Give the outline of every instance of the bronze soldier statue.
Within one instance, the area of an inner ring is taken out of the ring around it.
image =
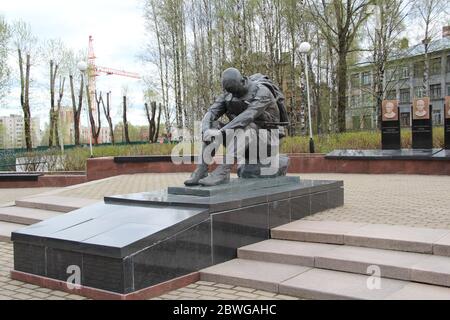
[[[229,68],[222,73],[222,85],[224,93],[219,96],[209,109],[202,121],[203,149],[214,141],[215,137],[222,135],[226,141],[226,129],[236,129],[251,130],[250,140],[259,139],[254,133],[261,129],[281,129],[280,138],[284,137],[284,127],[288,122],[287,114],[284,105],[284,96],[278,88],[269,78],[261,74],[256,74],[247,78],[242,76],[236,68]],[[200,185],[205,186],[213,186],[229,182],[230,174],[233,164],[226,163],[218,166],[213,172],[208,174],[208,167],[207,163],[201,163],[185,183],[186,186]],[[249,143],[255,142],[247,140],[243,146],[227,146],[227,154],[236,155],[236,148],[248,148]],[[286,158],[280,159],[281,167],[276,175],[285,175],[287,170],[288,162]],[[245,165],[238,170],[239,177],[246,176],[253,177],[253,173],[245,174]],[[217,121],[225,114],[230,121],[224,125]]]

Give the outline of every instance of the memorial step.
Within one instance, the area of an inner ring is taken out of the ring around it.
[[[293,265],[242,259],[236,259],[203,270],[199,273],[202,280],[232,285],[244,286],[307,299],[362,299],[366,300],[375,299],[401,300],[406,299],[450,299],[450,288],[391,279],[381,279],[379,288],[376,282],[371,282],[369,276],[323,269],[301,267]]]
[[[10,207],[4,207],[0,208],[0,221],[12,223],[27,225],[31,225],[50,218],[57,216],[61,214],[60,212],[38,209],[29,208],[23,207],[12,206]]]
[[[11,237],[11,233],[15,231],[23,228],[27,226],[26,225],[13,223],[5,222],[1,222],[0,220],[0,242],[10,242]]]
[[[313,268],[331,270],[366,275],[370,274],[371,267],[375,266],[379,269],[381,277],[386,278],[450,287],[450,258],[436,255],[406,252],[341,245],[335,245],[279,240],[272,239],[238,249],[238,258],[248,260],[303,266]]]
[[[46,196],[32,197],[19,200],[15,201],[16,206],[21,207],[31,208],[45,210],[61,212],[65,213],[79,209],[93,204],[99,202],[99,200],[94,200],[90,199],[69,197],[55,196]]]
[[[432,254],[450,257],[450,229],[439,229],[417,228],[403,226],[359,223],[346,222],[316,221],[300,220],[271,230],[271,234],[272,238],[282,240],[303,241],[307,242],[344,245],[418,253]]]

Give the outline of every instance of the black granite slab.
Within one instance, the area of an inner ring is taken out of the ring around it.
[[[381,142],[383,150],[396,150],[401,149],[401,136],[400,121],[398,120],[396,121],[382,121],[381,130]]]
[[[168,194],[175,195],[181,195],[205,197],[210,197],[227,194],[238,194],[243,192],[247,193],[254,190],[262,190],[268,188],[274,188],[288,185],[297,184],[300,182],[300,178],[295,176],[280,176],[282,177],[268,178],[235,179],[231,179],[229,183],[216,186],[208,187],[199,186],[191,187],[168,187]]]
[[[450,149],[442,149],[441,151],[433,155],[433,159],[436,160],[450,160]]]
[[[444,121],[444,149],[449,150],[450,150],[450,118],[445,118]]]
[[[68,250],[118,258],[123,258],[135,250],[155,243],[206,219],[209,217],[208,211],[203,209],[189,208],[119,206],[119,205],[95,204],[33,225],[12,233],[12,241],[26,242]]]
[[[138,193],[134,194],[105,197],[105,203],[110,204],[121,204],[141,206],[152,205],[161,205],[168,204],[172,206],[185,206],[206,208],[212,213],[244,207],[297,196],[342,187],[344,182],[340,181],[310,180],[300,180],[294,179],[295,182],[289,184],[246,191],[235,193],[228,193],[216,195],[211,197],[178,195],[169,194],[166,190],[162,191]]]
[[[235,258],[237,248],[270,238],[270,229],[327,209],[343,205],[344,194],[342,181],[323,181],[301,180],[288,178],[289,183],[281,184],[274,181],[270,188],[263,182],[259,188],[232,193],[219,194],[209,197],[170,194],[166,191],[111,197],[109,202],[97,204],[62,215],[11,233],[14,244],[14,270],[65,281],[71,276],[67,273],[68,266],[80,266],[82,285],[119,293],[129,293]]]
[[[169,155],[161,155],[157,156],[120,156],[114,157],[114,162],[117,163],[146,163],[167,162],[172,162],[172,157]],[[184,163],[194,163],[197,157],[195,156],[186,156],[182,157]]]
[[[39,177],[43,175],[43,173],[0,173],[0,181],[8,181],[12,182],[21,181],[38,181]]]
[[[432,120],[431,115],[429,119],[413,119],[411,127],[412,129],[412,149],[433,149],[433,139]],[[430,104],[429,110],[429,114],[432,115],[432,107]],[[413,108],[411,108],[411,115],[413,112]]]
[[[354,150],[349,149],[345,150],[336,150],[326,155],[326,159],[361,160],[434,160],[433,156],[441,151],[443,149],[412,149],[390,150]]]

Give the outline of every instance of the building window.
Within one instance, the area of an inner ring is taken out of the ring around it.
[[[432,121],[433,119],[433,124],[436,125],[441,125],[442,123],[442,119],[441,110],[433,110]]]
[[[359,107],[360,102],[359,95],[354,95],[352,96],[351,97],[351,107],[354,108]]]
[[[387,69],[385,75],[385,81],[387,82],[391,82],[395,80],[396,80],[396,70],[392,69]]]
[[[450,84],[447,84],[447,96],[450,96]]]
[[[450,73],[450,55],[448,55],[447,58],[446,65],[447,73]]]
[[[423,86],[416,86],[414,89],[414,97],[416,98],[420,98],[424,97],[424,90]]]
[[[414,78],[419,78],[423,77],[424,73],[424,63],[422,62],[418,62],[414,64]]]
[[[397,96],[396,91],[397,90],[389,90],[386,95],[386,99],[389,100],[395,100]]]
[[[400,115],[400,120],[401,126],[409,127],[410,125],[410,113],[408,112],[402,112]]]
[[[439,84],[435,84],[437,85],[430,85],[430,95],[431,99],[440,99],[442,95],[441,90],[441,85]]]
[[[371,83],[371,76],[370,72],[363,72],[362,75],[362,84],[363,86],[370,85]]]
[[[409,72],[410,74],[409,68],[408,66],[405,66],[401,67],[400,75],[400,79],[408,79],[410,76]]]
[[[430,61],[430,74],[433,75],[437,75],[441,74],[441,58],[435,58]]]
[[[360,78],[358,72],[357,74],[353,74],[351,77],[351,83],[352,87],[359,87],[360,85]]]
[[[372,95],[367,93],[366,93],[362,95],[362,102],[363,106],[371,106],[372,104]]]
[[[401,89],[400,92],[400,102],[403,103],[410,103],[410,89]]]

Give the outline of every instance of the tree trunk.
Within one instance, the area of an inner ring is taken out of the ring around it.
[[[116,145],[115,144],[114,132],[112,120],[110,113],[110,92],[108,92],[107,95],[106,109],[105,106],[103,99],[102,100],[102,104],[105,115],[106,118],[109,126],[110,133],[110,137],[112,145]]]
[[[347,63],[346,50],[341,49],[338,53],[337,80],[338,101],[337,102],[338,124],[338,132],[346,132],[346,122],[347,90]]]
[[[32,151],[32,147],[31,124],[31,116],[29,100],[30,77],[30,71],[31,65],[30,60],[31,58],[29,54],[27,54],[26,59],[26,64],[25,83],[24,102],[23,106],[24,116],[24,120],[25,138],[27,151]]]
[[[156,132],[154,137],[154,141],[157,142],[159,137],[160,125],[162,110],[162,106],[160,102],[159,106],[158,115],[156,126]]]
[[[80,89],[78,100],[78,104],[77,106],[75,95],[74,85],[73,80],[73,76],[71,75],[69,76],[71,93],[72,107],[74,119],[73,126],[74,124],[74,144],[77,146],[81,145],[80,144],[80,118],[82,105],[82,101],[84,85],[84,80],[82,76],[81,80]]]
[[[126,144],[130,144],[130,140],[129,135],[127,117],[127,97],[125,96],[123,96],[123,124],[125,139]]]

